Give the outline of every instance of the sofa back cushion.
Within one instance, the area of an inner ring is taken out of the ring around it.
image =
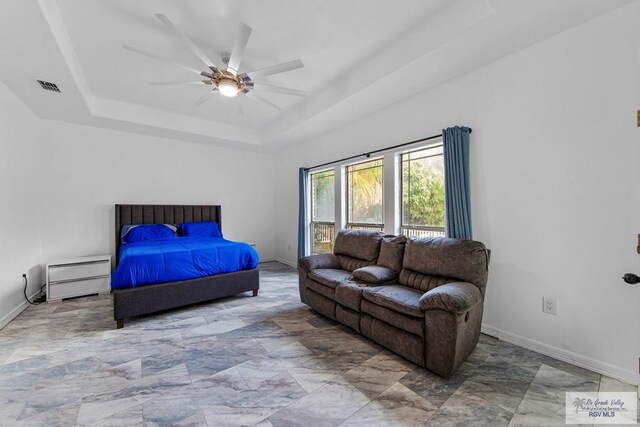
[[[403,261],[403,267],[399,280],[401,284],[415,288],[425,292],[443,284],[455,281],[462,281],[471,283],[477,286],[484,295],[488,274],[488,261],[486,247],[480,242],[469,240],[462,240],[447,238],[412,238],[406,243]]]
[[[380,253],[377,261],[377,265],[389,268],[399,273],[401,271],[402,267],[405,245],[407,240],[407,236],[401,235],[400,236],[386,235],[381,242]]]
[[[337,236],[334,247],[334,255],[342,255],[353,258],[374,263],[375,264],[379,254],[381,242],[383,237],[383,233],[377,231],[344,229],[340,231]]]
[[[341,269],[352,272],[357,269],[369,266],[375,265],[375,261],[368,261],[357,258],[352,257],[343,255],[337,255],[337,257],[340,261],[341,265]]]

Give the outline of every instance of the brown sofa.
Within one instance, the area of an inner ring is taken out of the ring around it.
[[[310,255],[298,261],[300,297],[302,301],[320,313],[351,328],[411,361],[444,377],[449,377],[474,349],[479,339],[483,309],[483,302],[488,274],[489,253],[483,244],[476,241],[445,238],[407,238],[403,236],[385,236],[379,232],[360,230],[341,230],[337,236],[333,254]]]

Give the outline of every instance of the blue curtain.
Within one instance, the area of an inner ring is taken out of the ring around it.
[[[446,235],[453,238],[464,239],[472,239],[471,215],[469,179],[469,128],[456,126],[451,128],[443,129],[443,138],[445,173]]]
[[[299,259],[305,256],[306,247],[307,225],[308,224],[307,217],[307,195],[308,171],[303,168],[299,168],[299,208],[298,231],[298,259]]]

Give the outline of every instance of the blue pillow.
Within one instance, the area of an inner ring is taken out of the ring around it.
[[[143,225],[124,225],[122,231],[122,243],[129,243],[171,238],[176,238],[176,227],[166,224],[145,224]]]
[[[209,221],[207,222],[199,222],[185,223],[179,224],[182,236],[191,237],[216,237],[220,238],[223,237],[221,232],[217,223]]]

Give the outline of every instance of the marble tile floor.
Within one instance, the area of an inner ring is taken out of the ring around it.
[[[261,264],[261,291],[256,299],[249,294],[126,321],[124,329],[115,330],[110,296],[92,296],[33,306],[0,331],[0,425],[15,426],[167,426],[492,426],[564,426],[564,391],[637,391],[635,387],[483,335],[469,360],[450,379],[443,379],[398,357],[347,328],[320,316],[299,302],[296,270],[276,262]]]

